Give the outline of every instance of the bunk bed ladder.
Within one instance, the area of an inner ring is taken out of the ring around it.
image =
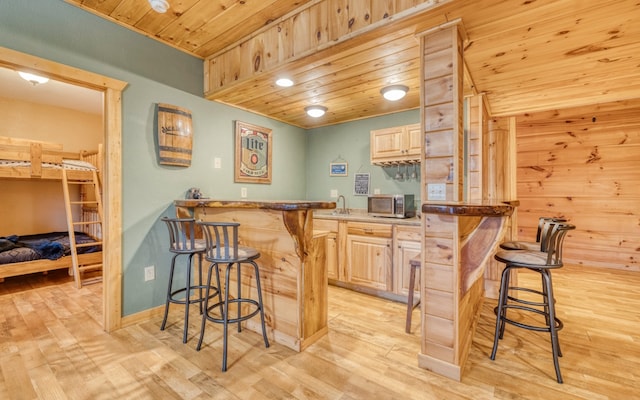
[[[86,180],[70,179],[67,175],[67,170],[63,168],[62,173],[65,205],[71,252],[74,279],[77,288],[81,288],[83,284],[96,283],[102,281],[102,274],[92,274],[91,278],[83,279],[83,273],[91,271],[102,270],[102,257],[83,263],[78,255],[78,248],[102,245],[102,222],[103,218],[101,196],[97,171],[92,170],[92,179]],[[95,241],[77,244],[75,235],[77,231],[85,232],[91,236]],[[87,210],[91,210],[94,218],[86,219]],[[80,193],[78,201],[71,198],[74,193]],[[75,186],[80,190],[71,190]]]

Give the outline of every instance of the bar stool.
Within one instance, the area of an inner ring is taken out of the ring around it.
[[[537,229],[536,238],[536,242],[526,241],[510,241],[504,242],[500,244],[500,248],[507,250],[533,250],[535,251],[540,250],[541,240],[544,239],[543,233],[546,232],[545,225],[550,223],[561,222],[567,222],[566,219],[561,218],[547,217],[540,217]]]
[[[559,344],[558,333],[563,327],[562,321],[556,317],[555,302],[552,285],[551,270],[562,267],[562,248],[565,236],[569,230],[575,229],[575,225],[559,222],[545,225],[542,233],[546,239],[541,241],[541,251],[521,250],[502,250],[497,252],[494,257],[497,261],[507,264],[502,273],[498,304],[495,309],[496,317],[496,324],[493,349],[490,358],[495,360],[499,339],[503,338],[506,323],[525,329],[542,332],[549,332],[550,336],[555,370],[558,383],[562,383],[558,357],[562,356]],[[510,271],[521,268],[527,269],[539,273],[542,279],[542,289],[538,290],[522,287],[509,287]],[[507,313],[508,309],[515,309],[544,316],[545,325],[535,325],[519,322],[508,318]],[[515,293],[525,292],[541,296],[541,301],[534,301],[515,297]],[[512,290],[513,296],[508,294]]]
[[[241,332],[241,322],[260,314],[263,338],[266,348],[270,347],[266,332],[264,312],[259,272],[259,268],[255,260],[260,257],[260,253],[252,248],[239,246],[238,239],[238,233],[239,223],[215,222],[205,222],[199,221],[198,224],[202,227],[206,243],[205,259],[211,263],[209,268],[200,337],[197,347],[198,352],[203,342],[206,321],[223,324],[223,349],[222,368],[223,372],[227,370],[227,347],[228,325],[237,323],[238,332]],[[242,266],[247,264],[252,266],[256,282],[257,300],[242,296]],[[220,288],[220,276],[218,264],[226,264],[224,292],[224,300],[218,292],[218,302],[209,306],[209,292],[213,271],[215,270],[217,284]],[[230,297],[230,275],[234,266],[236,266],[237,293],[235,297]],[[237,317],[230,318],[229,304],[237,306]],[[212,313],[215,309],[219,310],[221,317],[216,316]],[[248,309],[243,309],[242,305],[248,305]]]
[[[421,255],[418,255],[410,260],[410,274],[409,289],[407,307],[406,326],[405,333],[411,333],[411,326],[412,312],[420,303],[420,298],[414,305],[414,294],[416,275],[416,271],[421,265]]]
[[[202,260],[205,250],[205,244],[204,239],[195,239],[195,219],[189,218],[173,218],[163,217],[162,219],[168,227],[170,243],[169,251],[174,253],[171,263],[167,293],[163,320],[160,329],[164,330],[166,325],[170,303],[180,304],[184,304],[185,308],[183,336],[183,343],[187,342],[188,331],[189,311],[190,304],[196,303],[200,303],[200,313],[202,313],[203,293],[204,286],[202,284]],[[188,255],[188,260],[187,264],[185,286],[174,290],[173,285],[176,260],[179,255]],[[198,255],[198,285],[193,285],[191,276],[192,266],[192,260],[194,255]],[[191,299],[191,292],[196,289],[200,291],[197,299]],[[178,296],[184,294],[184,299]]]

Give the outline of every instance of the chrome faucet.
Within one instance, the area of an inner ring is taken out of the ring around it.
[[[340,211],[337,212],[340,214],[347,214],[348,212],[346,208],[346,200],[344,196],[343,195],[339,195],[337,200],[336,203],[337,205],[342,198],[343,203],[342,207]]]

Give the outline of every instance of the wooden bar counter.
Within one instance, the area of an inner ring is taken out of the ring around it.
[[[197,220],[240,223],[239,236],[241,244],[257,249],[261,255],[257,262],[260,268],[265,316],[269,339],[300,352],[327,333],[328,285],[326,262],[326,236],[313,236],[313,210],[335,208],[336,202],[284,201],[245,201],[198,199],[198,200],[175,200],[176,213],[180,217],[193,216]],[[246,322],[248,329],[261,332],[258,320],[251,319]],[[247,286],[242,289],[255,291],[255,287],[248,287],[251,280],[247,279]]]
[[[470,349],[484,295],[483,275],[487,264],[504,235],[508,220],[519,202],[507,202],[477,203],[435,202],[422,205],[422,219],[425,236],[423,245],[422,262],[421,297],[422,329],[422,339],[421,352],[418,357],[419,365],[424,368],[459,381]]]

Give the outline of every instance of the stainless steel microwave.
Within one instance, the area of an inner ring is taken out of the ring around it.
[[[376,195],[368,196],[368,212],[370,216],[400,218],[408,218],[416,216],[415,201],[415,197],[411,194],[380,194]]]

